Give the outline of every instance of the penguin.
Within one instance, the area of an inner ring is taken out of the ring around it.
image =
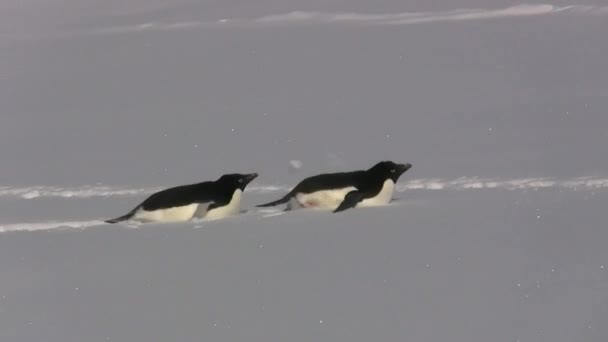
[[[333,210],[333,212],[339,212],[356,207],[376,206],[388,204],[392,198],[395,186],[400,176],[413,166],[409,164],[398,164],[391,161],[382,161],[367,170],[363,170],[348,172],[321,174],[304,179],[293,188],[289,193],[279,200],[259,205],[256,207],[269,207],[290,202],[287,209],[291,209],[295,205],[301,207]]]
[[[107,220],[106,223],[115,223],[131,219],[142,222],[178,222],[187,221],[193,218],[218,219],[239,213],[242,194],[247,184],[257,177],[257,173],[250,174],[225,174],[215,181],[209,181],[169,188],[155,193],[151,195],[127,214],[114,219]]]

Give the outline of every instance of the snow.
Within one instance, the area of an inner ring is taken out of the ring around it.
[[[600,342],[607,333],[604,323],[608,273],[600,267],[608,258],[603,210],[608,192],[586,200],[580,191],[557,195],[553,189],[530,194],[522,192],[469,192],[457,191],[404,193],[394,206],[358,209],[338,214],[301,210],[267,218],[259,213],[248,213],[221,221],[174,225],[143,225],[135,229],[119,226],[101,225],[84,230],[53,230],[4,234],[0,240],[1,271],[3,276],[0,326],[6,340],[86,340],[153,341],[211,339],[216,341],[249,340],[260,341],[288,339],[295,341],[323,340],[340,341],[398,340],[404,338],[419,340],[478,341],[495,339],[569,341],[577,338]],[[532,208],[514,204],[523,199],[543,211],[543,220],[537,221]],[[322,321],[323,331],[313,327]]]
[[[298,160],[290,160],[289,165],[290,163],[290,168],[294,169],[295,170],[300,169],[303,165],[302,161]]]
[[[245,19],[241,18],[226,18],[209,21],[199,21],[195,20],[171,22],[149,22],[132,25],[107,27],[79,32],[86,35],[138,33],[152,31],[167,31],[207,29],[232,28],[252,28],[274,26],[343,25],[372,25],[376,26],[391,25],[404,25],[423,24],[441,22],[463,22],[496,19],[554,15],[571,16],[603,16],[608,15],[608,6],[573,5],[559,6],[548,4],[521,4],[513,6],[500,8],[462,8],[454,10],[430,12],[371,13],[339,12],[321,12],[293,11],[285,13],[266,15],[261,17]]]
[[[583,191],[608,188],[608,179],[591,177],[577,177],[570,179],[557,179],[549,177],[510,179],[471,177],[461,177],[454,179],[442,179],[438,178],[428,179],[423,178],[401,181],[396,190],[402,192],[409,190],[470,190],[481,189],[520,190],[536,190],[546,188],[553,188],[577,191]],[[137,188],[97,185],[84,185],[80,186],[65,187],[57,186],[0,187],[0,197],[14,197],[28,200],[42,198],[62,198],[66,199],[75,198],[83,199],[87,198],[102,197],[144,196],[163,189],[163,187]],[[254,185],[247,188],[246,192],[255,193],[274,193],[290,191],[291,185]],[[291,169],[300,169],[302,164],[298,161],[290,161]]]
[[[608,341],[608,259],[606,217],[608,198],[608,128],[606,4],[598,0],[523,4],[510,0],[368,1],[304,0],[242,2],[133,0],[84,5],[76,0],[31,0],[26,7],[9,2],[0,3],[0,275],[0,341],[22,342],[171,341],[522,341]],[[339,214],[309,210],[284,211],[280,208],[254,208],[287,193],[300,179],[317,173],[363,169],[385,159],[414,164],[396,185],[395,200],[385,207],[351,209]],[[101,221],[123,214],[151,193],[166,187],[215,179],[228,172],[261,174],[243,193],[242,214],[213,222],[201,220],[180,224],[107,225]]]

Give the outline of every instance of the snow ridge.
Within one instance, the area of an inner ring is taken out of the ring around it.
[[[0,233],[8,232],[21,231],[31,231],[46,230],[62,228],[70,229],[82,229],[103,224],[105,223],[100,220],[92,220],[90,221],[77,221],[57,222],[53,221],[47,222],[25,223],[19,223],[0,225]]]
[[[558,188],[575,191],[583,190],[604,189],[608,188],[608,178],[582,177],[561,180],[549,177],[503,179],[499,178],[462,177],[457,179],[429,178],[416,179],[398,183],[396,191],[401,192],[408,190],[468,190],[489,189],[512,190],[532,190],[550,188]],[[163,187],[137,188],[124,188],[111,186],[93,185],[87,185],[79,187],[37,186],[25,187],[0,187],[0,197],[15,197],[28,200],[40,198],[53,198],[76,199],[102,197],[143,196],[163,189]],[[282,185],[259,185],[246,188],[246,192],[253,193],[268,193],[289,191],[292,186]]]
[[[432,178],[416,179],[398,183],[396,192],[417,191],[490,191],[494,190],[511,191],[520,191],[550,189],[558,189],[570,191],[595,191],[608,189],[608,178],[582,177],[561,180],[549,177],[505,179],[497,178],[463,177],[454,179]],[[138,196],[149,194],[163,188],[124,188],[105,186],[59,187],[46,186],[20,187],[0,187],[0,198],[5,197],[27,200],[34,200],[38,198],[52,198],[77,199],[101,197]],[[56,221],[0,224],[0,232],[29,231],[60,229],[83,229],[104,224],[103,220],[76,221]],[[262,193],[287,192],[291,187],[279,185],[261,185],[247,188],[246,192],[253,193]],[[271,209],[255,211],[265,217],[270,217],[283,214],[283,212]]]
[[[559,14],[570,15],[608,15],[608,6],[596,6],[580,5],[558,6],[541,3],[539,4],[522,4],[504,8],[494,9],[476,8],[429,12],[370,13],[293,11],[286,13],[272,14],[254,18],[227,18],[214,21],[155,22],[149,22],[136,25],[101,28],[92,33],[109,34],[132,32],[189,30],[200,28],[249,28],[275,26],[302,26],[325,25],[405,25],[438,22],[453,22],[483,20],[516,17],[524,17]]]
[[[467,190],[490,189],[513,190],[535,190],[549,188],[558,188],[576,191],[608,188],[608,179],[604,178],[581,177],[564,180],[559,180],[547,177],[531,178],[509,179],[467,177],[463,177],[451,180],[447,179],[424,179],[412,180],[403,184],[398,185],[397,191],[414,190]]]

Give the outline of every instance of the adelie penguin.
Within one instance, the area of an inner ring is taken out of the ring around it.
[[[255,172],[251,174],[228,174],[221,176],[218,180],[174,187],[157,192],[151,195],[127,214],[104,222],[115,223],[127,220],[133,220],[143,222],[174,222],[187,221],[194,218],[219,219],[239,213],[242,193],[247,185],[258,176]]]
[[[338,212],[355,207],[376,206],[388,204],[392,198],[395,186],[400,176],[411,168],[412,164],[398,164],[391,161],[382,161],[367,170],[348,172],[321,174],[304,179],[282,198],[272,202],[260,205],[257,207],[267,207],[287,203],[309,208],[329,209]]]

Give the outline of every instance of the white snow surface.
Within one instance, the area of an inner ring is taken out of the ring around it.
[[[132,227],[88,221],[65,223],[65,229],[0,234],[1,310],[0,330],[3,341],[51,340],[185,341],[203,339],[218,341],[250,340],[257,341],[280,340],[300,341],[439,340],[464,341],[509,340],[602,341],[608,332],[605,325],[608,283],[605,214],[608,192],[567,192],[545,189],[529,193],[522,191],[470,191],[414,192],[385,207],[363,208],[336,214],[311,210],[282,212],[277,209],[255,210],[221,221],[180,224],[151,224]]]
[[[608,342],[608,218],[608,125],[607,10],[605,0],[522,2],[514,0],[350,0],[162,1],[158,0],[26,0],[0,3],[0,342],[329,341]],[[321,211],[254,207],[282,196],[302,178],[319,173],[363,169],[385,159],[414,165],[397,183],[394,200],[386,206],[348,210],[337,214]],[[181,224],[104,224],[103,220],[125,214],[155,190],[207,180],[232,172],[260,174],[243,194],[241,214],[217,221],[197,220]]]

